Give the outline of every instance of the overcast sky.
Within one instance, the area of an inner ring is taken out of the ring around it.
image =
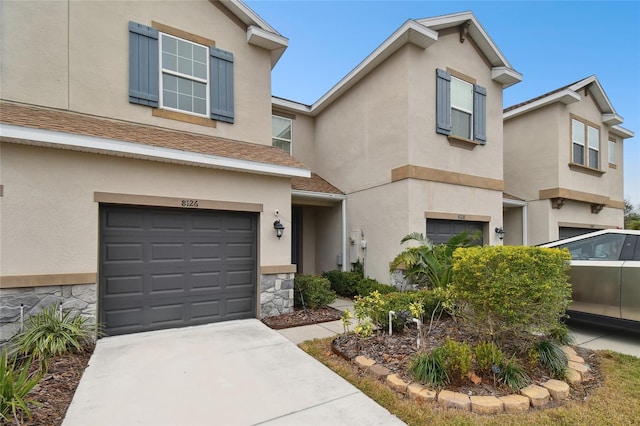
[[[289,46],[272,72],[272,95],[311,105],[334,86],[408,19],[418,19],[471,10],[491,38],[514,68],[523,75],[523,81],[505,90],[504,108],[596,74],[616,112],[624,118],[623,127],[640,135],[640,2],[632,1],[360,1],[341,0],[310,1],[254,0],[246,2],[257,14],[289,40]],[[640,136],[625,140],[624,153],[625,195],[636,207],[640,207]]]

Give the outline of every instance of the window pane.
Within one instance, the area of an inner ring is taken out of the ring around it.
[[[163,93],[163,105],[170,108],[177,108],[177,93],[172,91],[164,90]]]
[[[193,93],[195,97],[198,97],[206,100],[206,84],[198,82],[194,82],[193,85]]]
[[[277,147],[290,154],[290,152],[291,142],[284,141],[276,139],[273,139],[272,142],[274,147]]]
[[[162,40],[163,48],[163,52],[166,52],[171,53],[175,55],[177,54],[177,40],[171,37],[168,37],[163,35]]]
[[[192,46],[192,44],[186,41],[182,40],[178,40],[178,54],[181,58],[185,58],[190,60],[193,59]]]
[[[451,110],[452,130],[452,134],[458,136],[466,138],[471,140],[471,123],[472,115],[468,113],[453,109]]]
[[[192,98],[191,96],[183,95],[179,94],[181,95],[178,95],[178,109],[186,111],[193,111],[192,102]]]
[[[285,118],[276,116],[272,116],[272,136],[276,138],[282,139],[291,140],[291,130],[292,120]]]
[[[205,80],[207,79],[207,68],[206,64],[202,64],[194,61],[193,66],[193,75],[198,78]]]
[[[193,111],[194,112],[205,115],[207,111],[206,106],[206,99],[198,98],[194,98],[193,103],[194,108]]]
[[[163,52],[162,59],[162,66],[165,70],[166,69],[174,71],[177,71],[177,56],[174,55],[169,53]]]
[[[589,149],[589,167],[595,168],[595,169],[599,168],[599,153],[597,150]]]
[[[584,146],[585,140],[585,133],[584,124],[581,122],[574,119],[573,121],[572,119],[572,139],[574,143],[577,143]],[[575,160],[575,155],[574,157],[574,162]]]
[[[193,57],[194,61],[205,64],[207,61],[207,49],[201,46],[195,45],[193,45]]]
[[[609,146],[609,163],[614,164],[616,164],[616,155],[615,151],[616,147],[616,143],[613,141],[609,141],[608,148]]]
[[[185,74],[190,76],[193,75],[193,63],[191,60],[185,59],[180,57],[179,59],[178,57],[178,72]]]
[[[594,149],[599,150],[599,130],[590,126],[588,126],[588,144],[590,148]]]
[[[175,92],[177,92],[177,77],[167,74],[163,74],[163,89]]]
[[[456,78],[452,76],[451,81],[451,103],[452,107],[466,111],[470,113],[473,111],[473,87],[471,84]]]
[[[573,146],[573,161],[574,163],[584,165],[584,146],[574,143]]]
[[[574,260],[618,260],[623,247],[626,236],[625,234],[608,234],[564,244],[558,248],[568,248]]]

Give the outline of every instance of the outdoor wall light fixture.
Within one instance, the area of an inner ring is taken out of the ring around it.
[[[495,230],[495,232],[498,236],[500,240],[503,240],[505,232],[503,228],[501,227],[496,227]]]
[[[279,240],[282,236],[285,229],[285,226],[279,221],[281,220],[276,220],[274,223],[274,227],[276,234],[276,235]]]

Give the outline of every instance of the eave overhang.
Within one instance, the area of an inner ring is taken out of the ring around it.
[[[551,104],[559,102],[565,105],[568,105],[579,101],[583,98],[577,93],[570,89],[566,89],[526,104],[525,104],[520,107],[510,110],[503,114],[503,119],[507,120],[518,116],[533,110],[544,107]]]

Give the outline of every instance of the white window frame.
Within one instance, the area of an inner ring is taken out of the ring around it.
[[[597,126],[587,121],[574,116],[571,116],[571,160],[573,164],[577,164],[586,167],[597,170],[601,170],[600,145],[600,128]],[[578,145],[582,147],[583,154],[581,159],[575,158],[574,151],[574,145]],[[590,158],[590,152],[594,150],[597,154],[596,160],[597,164],[592,164]],[[580,132],[576,134],[575,124],[581,125]]]
[[[453,120],[453,111],[451,114],[451,134],[455,136],[462,137],[472,140],[473,139],[474,131],[473,124],[474,126],[474,113],[473,109],[474,105],[474,98],[473,100],[474,92],[474,85],[471,83],[460,78],[456,77],[452,75],[451,78],[450,94],[451,104],[451,110],[456,110],[465,113],[469,114],[469,135],[465,136],[457,134],[455,131]],[[462,106],[454,105],[454,98],[453,94],[454,90],[454,86],[453,81],[455,80],[469,87],[469,93],[471,97],[471,110],[466,109]]]
[[[576,164],[585,165],[585,147],[586,143],[585,138],[585,130],[586,126],[585,123],[572,117],[571,124],[571,137],[572,143],[571,148],[572,162]],[[582,146],[582,158],[578,159],[575,158],[575,154],[574,145]],[[575,123],[579,124],[582,126],[580,134],[582,136],[582,140],[576,139]]]
[[[617,163],[616,152],[616,140],[613,139],[609,139],[608,144],[609,153],[608,154],[608,160],[609,164],[614,165],[618,164]]]
[[[275,114],[272,114],[272,119],[276,118],[290,122],[289,123],[291,138],[289,139],[283,138],[275,136],[273,130],[273,124],[272,126],[272,146],[279,148],[286,152],[290,155],[292,155],[292,150],[293,146],[292,142],[293,138],[293,120],[290,118]],[[274,140],[285,142],[289,143],[289,150],[287,151],[278,146],[273,143]]]
[[[210,78],[210,63],[209,59],[210,53],[209,47],[202,44],[198,43],[166,33],[160,32],[159,37],[159,107],[165,109],[178,112],[179,113],[208,118],[210,117],[210,87],[211,83]],[[168,37],[204,48],[206,51],[205,63],[206,67],[206,79],[201,78],[167,69],[163,67],[163,45],[164,37]],[[166,106],[164,103],[164,98],[163,75],[166,74],[205,84],[205,106],[206,110],[204,114]]]
[[[599,129],[593,126],[587,124],[587,143],[588,149],[585,154],[586,158],[586,163],[588,167],[596,169],[600,169],[600,133]],[[596,160],[596,164],[595,166],[591,164],[591,156],[590,154],[592,150],[596,152],[597,155]],[[596,135],[595,136],[596,141],[595,142],[595,147],[592,140],[592,133],[589,131],[591,130],[595,131]]]

